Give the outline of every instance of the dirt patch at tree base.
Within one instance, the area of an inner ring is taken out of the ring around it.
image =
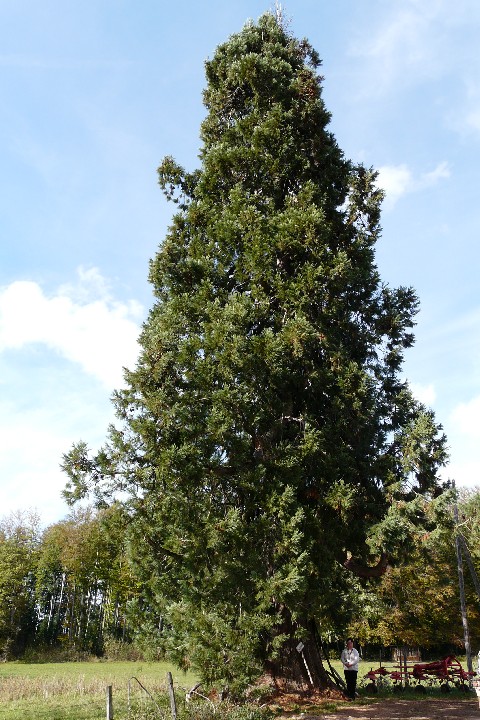
[[[395,696],[386,698],[358,697],[354,703],[346,700],[344,694],[334,687],[322,690],[308,690],[292,683],[272,683],[271,678],[264,678],[261,687],[266,691],[263,700],[263,706],[268,706],[275,714],[278,720],[480,720],[479,700],[473,691],[459,693],[454,692],[438,697],[401,697]]]
[[[287,720],[480,720],[480,711],[477,698],[459,700],[455,699],[415,700],[399,700],[395,699],[375,702],[370,704],[347,703],[334,712],[322,710],[319,706],[318,712],[310,706],[306,711],[287,712],[281,716]]]
[[[360,698],[353,702],[346,701],[342,694],[334,688],[320,692],[289,692],[284,688],[266,703],[277,715],[278,720],[480,720],[479,702],[473,693],[458,697],[427,698],[423,699],[411,698],[394,698],[364,701]]]
[[[324,720],[340,720],[345,717],[354,720],[466,720],[480,720],[479,704],[476,698],[458,700],[454,699],[424,700],[397,700],[381,701],[367,705],[352,705],[340,708],[336,713],[323,713]]]

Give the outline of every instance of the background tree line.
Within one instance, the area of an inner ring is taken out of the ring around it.
[[[78,509],[65,519],[42,530],[39,517],[35,513],[19,512],[0,520],[0,653],[4,660],[59,652],[65,657],[86,654],[126,657],[160,657],[169,640],[169,628],[164,626],[146,595],[127,551],[128,520],[119,506],[102,510]],[[375,653],[377,648],[403,645],[418,646],[432,655],[451,650],[462,652],[463,634],[460,613],[454,524],[443,521],[430,533],[420,533],[409,556],[378,579],[356,579],[342,600],[342,609],[325,630],[325,639],[333,644],[346,633],[353,633],[366,652]],[[475,566],[480,569],[480,491],[463,492],[459,502],[460,528],[467,541]],[[472,646],[475,651],[480,643],[480,602],[470,575],[465,567],[467,599]]]
[[[3,519],[0,525],[0,653],[6,658],[18,657],[30,649],[62,648],[66,650],[102,654],[111,641],[130,642],[131,638],[127,614],[130,607],[136,604],[136,587],[134,577],[126,558],[124,528],[119,510],[115,507],[95,512],[91,508],[75,510],[65,519],[42,530],[38,516],[33,513],[17,513]]]

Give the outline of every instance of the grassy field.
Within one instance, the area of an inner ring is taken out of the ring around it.
[[[99,662],[38,663],[34,664],[14,663],[0,663],[0,720],[104,720],[106,716],[106,687],[112,685],[114,720],[146,720],[163,717],[171,718],[166,692],[166,673],[172,673],[180,716],[185,703],[185,691],[191,689],[197,681],[196,675],[186,674],[165,663],[129,662]],[[362,678],[371,668],[376,669],[379,665],[378,661],[365,660],[361,664],[359,670],[359,690],[362,695]],[[199,700],[200,705],[197,717],[205,717],[209,702]],[[339,675],[343,677],[341,663],[337,659],[331,663]],[[393,689],[387,684],[379,695],[391,695]],[[440,689],[430,688],[428,694],[440,695]],[[389,669],[393,669],[393,663],[382,663]],[[128,708],[128,694],[130,686],[130,714]]]
[[[198,679],[194,675],[183,673],[165,663],[125,662],[80,662],[76,663],[42,663],[36,664],[8,663],[0,664],[0,720],[98,720],[106,718],[106,687],[112,685],[114,720],[128,718],[128,689],[130,684],[131,717],[150,714],[156,704],[165,709],[166,672],[171,671],[179,703],[183,702],[185,695],[184,689],[191,689]],[[148,693],[143,690],[137,681],[141,683]]]

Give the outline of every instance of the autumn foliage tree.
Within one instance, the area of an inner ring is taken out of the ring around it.
[[[327,683],[315,642],[314,621],[319,628],[345,625],[348,613],[349,577],[381,575],[388,563],[408,548],[413,535],[426,521],[419,497],[434,500],[441,490],[436,472],[446,459],[443,435],[431,412],[416,401],[401,375],[403,351],[412,345],[417,299],[411,287],[390,288],[381,281],[373,253],[379,237],[381,194],[373,171],[346,160],[329,128],[329,115],[322,100],[319,56],[306,40],[295,40],[276,16],[266,14],[221,45],[206,66],[205,117],[201,127],[200,167],[189,174],[168,156],[159,167],[160,188],[177,206],[170,230],[149,267],[156,300],[140,336],[141,352],[137,367],[126,372],[126,387],[113,396],[119,424],[111,428],[106,446],[92,456],[81,442],[65,456],[64,466],[69,478],[65,494],[72,503],[92,492],[101,505],[120,494],[129,518],[130,546],[147,604],[165,619],[165,648],[178,663],[193,665],[206,680],[233,688],[245,685],[266,669],[274,676],[310,681],[296,648],[301,639],[314,685]]]
[[[39,518],[35,513],[16,512],[0,519],[0,657],[4,660],[13,658],[24,650],[28,643],[33,641],[36,626],[35,595],[34,591],[38,549],[40,539]]]
[[[124,551],[125,537],[122,511],[113,506],[95,513],[91,508],[78,509],[65,519],[47,527],[43,533],[38,547],[34,586],[37,615],[35,641],[36,647],[60,646],[69,650],[99,654],[105,652],[112,640],[131,639],[132,635],[127,618],[128,603],[136,598],[136,586]]]

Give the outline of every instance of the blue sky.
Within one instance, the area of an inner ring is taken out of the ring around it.
[[[191,171],[197,166],[205,60],[213,55],[216,46],[275,4],[253,0],[185,0],[180,4],[155,0],[43,0],[0,0],[0,513],[37,508],[44,523],[56,521],[68,512],[59,494],[65,481],[59,469],[61,454],[80,438],[94,448],[102,443],[108,423],[114,419],[109,394],[122,383],[122,366],[135,364],[137,331],[153,300],[147,280],[148,262],[164,237],[173,211],[157,187],[156,168],[167,153]],[[377,249],[377,263],[383,280],[392,285],[414,285],[421,300],[415,347],[406,354],[405,373],[420,398],[433,408],[448,434],[451,462],[444,475],[467,487],[480,486],[480,305],[478,273],[480,130],[480,4],[475,0],[291,0],[282,6],[294,35],[307,37],[323,58],[324,100],[332,115],[331,128],[347,157],[378,169],[386,195],[382,218],[383,234]]]

